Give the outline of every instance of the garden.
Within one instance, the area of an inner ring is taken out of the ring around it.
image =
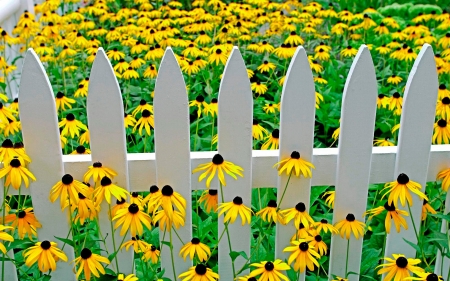
[[[341,109],[346,78],[361,45],[365,44],[370,52],[375,67],[378,90],[373,146],[398,146],[403,101],[408,77],[423,46],[428,43],[433,49],[438,81],[435,119],[430,144],[447,146],[450,142],[450,1],[296,1],[245,0],[241,1],[201,0],[187,1],[117,0],[47,0],[34,6],[34,11],[23,11],[11,33],[0,27],[0,163],[0,175],[3,185],[0,225],[1,281],[5,281],[5,263],[13,263],[19,280],[49,281],[62,263],[70,263],[77,280],[110,281],[162,280],[205,281],[220,280],[219,244],[226,242],[227,258],[231,264],[230,279],[243,281],[346,280],[450,280],[450,271],[444,267],[450,257],[450,215],[446,200],[450,182],[450,166],[435,175],[435,180],[422,185],[415,180],[415,175],[400,173],[390,182],[369,185],[366,212],[348,215],[340,222],[333,219],[335,186],[313,186],[306,204],[301,202],[287,209],[281,208],[290,180],[308,180],[314,177],[315,163],[296,151],[271,165],[286,179],[280,187],[252,188],[250,205],[237,196],[230,202],[224,202],[224,190],[251,172],[215,153],[209,161],[192,168],[192,177],[204,185],[204,190],[194,190],[188,199],[179,194],[176,187],[151,185],[146,192],[132,192],[117,184],[118,173],[106,163],[93,162],[79,179],[67,173],[52,185],[47,204],[58,205],[70,224],[68,234],[50,241],[39,239],[40,218],[34,214],[32,197],[21,193],[40,180],[29,166],[32,161],[23,142],[17,83],[21,78],[20,68],[27,51],[32,48],[41,61],[52,87],[57,114],[62,155],[91,154],[87,109],[91,69],[100,47],[106,53],[121,90],[124,112],[123,117],[127,154],[155,153],[154,98],[159,69],[168,47],[173,51],[186,85],[189,104],[190,152],[216,151],[218,147],[219,92],[224,71],[234,46],[239,50],[245,64],[253,99],[252,150],[279,150],[282,93],[291,61],[300,46],[304,47],[315,84],[315,101],[314,148],[339,148]],[[413,229],[416,241],[405,241],[417,255],[408,257],[401,252],[386,256],[386,237],[391,233],[399,233]],[[348,240],[344,274],[339,276],[330,273],[330,249],[333,235]],[[249,225],[251,236],[250,252],[234,251],[229,232],[233,224]],[[282,259],[276,255],[276,228],[281,225],[293,225],[295,229],[283,250],[287,255]],[[362,241],[362,258],[359,272],[348,271],[350,241]],[[133,268],[127,270],[119,265],[118,253],[131,252]],[[417,198],[423,203],[420,220],[413,220],[411,208]],[[106,213],[111,235],[103,235],[100,225],[100,212]],[[179,271],[173,256],[180,256],[193,264],[185,271]],[[186,227],[186,212],[192,216],[192,237],[185,237],[180,230]],[[174,251],[173,239],[183,245],[179,251]],[[76,259],[70,260],[66,253],[72,250]],[[105,246],[111,238],[114,248]],[[12,48],[19,50],[19,54],[11,55]]]

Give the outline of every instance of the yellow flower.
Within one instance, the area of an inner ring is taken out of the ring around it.
[[[12,236],[4,231],[7,230],[13,230],[13,227],[9,226],[0,225],[0,240],[9,241],[9,242],[13,242],[14,240],[13,236]],[[5,254],[6,254],[7,251],[4,245],[0,241],[0,251],[4,252],[2,253]]]
[[[101,185],[97,187],[94,192],[95,202],[96,205],[100,205],[104,198],[109,203],[107,204],[111,204],[111,195],[112,195],[118,200],[126,199],[128,194],[128,192],[124,189],[112,183],[111,179],[107,176],[105,176],[101,179],[100,184]]]
[[[279,221],[280,223],[284,224],[284,218],[277,206],[277,202],[274,200],[270,200],[267,205],[267,207],[262,209],[258,212],[257,211],[256,216],[259,216],[263,221],[271,223],[273,222],[276,223]]]
[[[178,278],[183,280],[184,281],[201,281],[205,280],[212,281],[217,280],[219,279],[219,275],[211,270],[211,269],[202,264],[196,264],[198,265],[189,268],[189,270],[179,275]]]
[[[327,220],[326,219],[322,219],[318,222],[315,222],[313,225],[318,233],[322,233],[321,232],[323,229],[324,233],[330,232],[332,234],[337,234],[338,232],[338,231],[333,225],[329,224]]]
[[[220,210],[218,215],[220,216],[226,212],[226,214],[224,218],[224,223],[231,222],[229,223],[234,223],[238,215],[240,216],[242,221],[242,225],[243,225],[247,222],[249,225],[251,222],[251,213],[252,213],[251,209],[243,204],[243,201],[241,197],[237,196],[233,199],[233,201],[232,202],[222,203],[219,205],[218,210]]]
[[[155,246],[150,244],[150,246],[145,252],[142,258],[145,262],[151,261],[152,264],[157,264],[159,259],[160,253],[160,252]]]
[[[180,250],[180,256],[183,256],[184,260],[186,260],[186,258],[189,254],[190,259],[194,261],[194,255],[196,254],[200,262],[204,262],[208,260],[208,256],[212,255],[211,254],[210,248],[206,245],[202,243],[201,243],[199,239],[194,237],[191,241],[183,246]]]
[[[11,109],[4,106],[3,103],[0,102],[0,122],[3,123],[7,123],[9,122],[8,119],[15,121],[16,121],[16,119],[13,115],[13,114],[17,114],[17,112],[11,110]]]
[[[312,177],[312,175],[311,168],[315,169],[314,165],[308,161],[304,160],[300,157],[300,153],[294,150],[291,154],[290,158],[283,159],[283,160],[275,164],[274,167],[278,165],[279,175],[281,175],[286,169],[286,175],[290,176],[292,172],[293,173],[299,178],[301,174],[303,177],[308,178]]]
[[[125,235],[130,229],[131,236],[136,236],[136,234],[142,236],[144,232],[143,225],[148,229],[151,230],[151,219],[147,213],[142,212],[140,207],[136,204],[132,203],[134,204],[129,205],[128,208],[121,209],[116,212],[115,217],[111,220],[117,220],[114,227],[116,230],[120,226],[122,226],[120,233],[121,236]]]
[[[120,273],[119,275],[118,273],[117,280],[120,281],[138,281],[139,279],[134,274],[130,274],[126,276],[124,274]]]
[[[439,172],[437,176],[437,180],[441,180],[442,178],[442,188],[445,192],[449,192],[448,191],[450,184],[450,168],[446,169],[445,169]]]
[[[311,217],[306,210],[306,206],[303,202],[299,202],[294,208],[291,208],[281,211],[281,213],[284,217],[285,224],[289,223],[293,218],[294,220],[294,225],[297,226],[301,223],[305,226],[306,229],[309,229],[310,225],[314,224],[314,220]]]
[[[340,52],[341,56],[346,57],[351,57],[356,55],[358,51],[350,46],[347,47]]]
[[[46,241],[38,242],[33,246],[25,250],[23,254],[25,259],[25,264],[29,267],[37,263],[40,271],[42,272],[46,272],[50,270],[55,272],[56,268],[56,262],[60,259],[67,262],[67,256],[57,247],[57,243]]]
[[[5,186],[11,185],[14,189],[18,190],[22,184],[22,179],[24,182],[27,189],[29,185],[29,178],[34,181],[36,181],[36,179],[32,173],[26,168],[23,165],[19,158],[15,158],[10,161],[9,165],[6,164],[4,168],[0,169],[0,178],[6,177]]]
[[[91,178],[95,183],[99,183],[103,178],[103,177],[107,177],[112,178],[118,174],[113,170],[107,167],[103,167],[102,163],[100,162],[96,162],[91,166],[89,166],[88,171],[84,174],[83,181],[88,183]]]
[[[413,273],[415,274],[424,272],[424,270],[417,266],[415,266],[421,263],[421,259],[413,259],[411,258],[407,259],[404,255],[400,254],[393,254],[394,259],[385,257],[384,259],[388,263],[381,264],[375,268],[384,267],[378,271],[378,274],[387,274],[383,280],[383,281],[400,280],[405,280],[405,278],[410,277],[410,274]]]
[[[395,144],[389,140],[390,139],[386,137],[386,138],[383,139],[383,138],[375,140],[374,141],[374,145],[377,146],[394,146]]]
[[[146,109],[145,108],[142,112],[141,118],[137,121],[133,129],[133,134],[138,128],[139,135],[143,136],[142,135],[142,132],[144,128],[148,136],[152,135],[151,134],[151,130],[152,126],[154,129],[154,119],[153,115],[151,115],[150,111]]]
[[[311,236],[307,236],[305,239],[306,242],[308,242],[309,247],[315,250],[320,256],[326,255],[328,249],[326,244],[323,240],[322,237],[318,231],[313,229],[311,229],[308,231]]]
[[[267,137],[265,142],[262,146],[261,149],[264,150],[269,150],[267,149],[273,150],[278,149],[279,145],[279,131],[278,129],[274,129],[271,134]]]
[[[228,58],[228,56],[221,50],[223,49],[217,48],[214,53],[211,54],[208,59],[208,62],[211,64],[215,63],[217,65],[221,64],[220,63],[225,65]]]
[[[424,199],[423,202],[422,211],[421,220],[424,221],[426,219],[427,215],[427,213],[436,214],[437,214],[436,210],[434,210],[432,206],[427,202],[429,201]]]
[[[11,220],[12,222],[11,226],[15,229],[17,229],[18,235],[20,239],[24,239],[26,233],[31,241],[32,237],[37,235],[36,228],[41,228],[42,226],[36,218],[32,208],[27,208],[23,210],[19,210],[16,214],[11,216]],[[6,223],[10,220],[6,219]]]
[[[397,76],[394,74],[388,78],[387,81],[388,83],[398,85],[403,79],[399,76]]]
[[[199,200],[198,199],[198,203],[204,203],[204,209],[205,207],[207,213],[209,213],[212,211],[217,212],[218,204],[218,196],[217,189],[208,189],[203,192]]]
[[[272,63],[267,61],[266,59],[261,65],[257,67],[257,71],[258,70],[262,73],[269,72],[270,70],[274,70],[276,68],[275,64]]]
[[[153,223],[155,226],[158,222],[161,231],[165,231],[163,230],[170,231],[174,226],[177,230],[180,226],[184,226],[185,222],[183,213],[179,211],[175,210],[173,211],[172,218],[170,218],[164,210],[161,210],[154,213],[153,219]],[[153,211],[157,210],[152,206],[151,205],[150,209],[155,209]]]
[[[255,82],[251,83],[251,89],[257,93],[255,94],[261,95],[266,93],[268,89],[266,85],[265,84],[261,84],[258,80],[258,82]]]
[[[284,249],[283,252],[292,252],[288,260],[288,265],[295,261],[294,270],[301,272],[305,272],[307,266],[307,268],[312,271],[314,270],[314,265],[319,266],[317,259],[321,256],[303,239],[296,241],[290,241],[293,246],[289,246]]]
[[[260,281],[278,281],[282,280],[289,281],[289,279],[283,274],[279,271],[291,270],[290,266],[281,260],[278,259],[273,262],[269,261],[263,261],[260,263],[254,263],[250,265],[257,268],[252,270],[248,276],[251,277],[255,277],[261,275],[258,279]]]
[[[236,174],[243,177],[243,169],[231,162],[224,160],[220,154],[215,154],[210,163],[201,164],[191,172],[194,173],[206,170],[206,171],[202,173],[199,177],[199,182],[208,176],[206,183],[206,187],[209,188],[212,180],[215,176],[217,171],[218,176],[220,183],[224,186],[226,186],[226,182],[224,172],[230,176],[237,180]]]
[[[369,214],[371,218],[380,214],[386,209],[387,213],[385,219],[385,223],[386,233],[390,233],[391,224],[391,220],[393,220],[397,231],[399,234],[400,230],[401,225],[404,229],[408,229],[408,226],[406,220],[401,216],[409,216],[408,212],[401,210],[397,209],[394,204],[389,204],[387,201],[384,205],[367,211],[365,214]]]
[[[406,174],[402,173],[397,177],[397,180],[386,184],[383,190],[388,189],[382,198],[388,194],[389,194],[388,203],[396,205],[399,199],[403,207],[405,205],[405,200],[412,206],[413,201],[411,196],[410,191],[418,195],[422,199],[428,200],[427,196],[420,191],[421,187],[420,184],[410,180]]]
[[[268,133],[266,129],[260,125],[259,126],[259,122],[255,119],[253,119],[252,134],[253,138],[257,140],[263,140],[266,136]]]
[[[325,202],[330,208],[334,208],[335,191],[328,191],[323,194],[321,198],[324,198],[326,196]]]
[[[434,132],[432,138],[433,144],[440,144],[444,143],[445,144],[449,144],[450,136],[450,123],[443,119],[439,119],[434,125]]]
[[[81,122],[75,119],[75,116],[71,113],[70,113],[65,116],[67,117],[60,122],[59,123],[59,127],[64,127],[61,133],[64,137],[70,135],[72,139],[75,135],[78,136],[80,135],[80,129],[85,130],[87,130],[87,127]]]
[[[359,239],[359,236],[363,237],[364,236],[364,232],[365,224],[362,222],[356,220],[354,215],[349,213],[344,220],[342,220],[335,225],[336,229],[340,230],[340,235],[343,239],[345,234],[346,235],[346,239],[350,239],[350,236],[352,231],[356,239]]]
[[[83,195],[84,197],[88,197],[89,193],[88,187],[84,184],[78,181],[73,179],[73,177],[69,174],[65,174],[60,181],[55,184],[52,188],[50,192],[50,200],[52,203],[56,201],[57,198],[60,198],[61,209],[63,209],[67,199],[71,199],[71,204],[76,204],[78,201],[79,193]]]
[[[161,206],[166,214],[170,221],[174,221],[174,210],[175,212],[174,205],[182,215],[184,217],[186,213],[186,201],[179,193],[174,191],[172,187],[168,185],[165,185],[159,194],[158,192],[154,198],[154,208],[155,210]]]
[[[93,253],[88,248],[84,248],[81,252],[80,256],[74,260],[75,266],[79,267],[76,274],[77,279],[83,271],[87,281],[91,281],[91,273],[98,278],[100,277],[99,272],[104,275],[105,271],[103,267],[100,263],[110,264],[110,262],[107,258]]]
[[[441,276],[439,276],[434,273],[429,273],[417,271],[413,273],[419,277],[406,277],[402,280],[416,280],[433,281],[444,281],[443,277]]]

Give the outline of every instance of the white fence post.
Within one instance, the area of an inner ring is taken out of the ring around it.
[[[234,46],[225,67],[223,77],[220,85],[218,103],[219,108],[218,125],[218,151],[223,157],[225,161],[229,161],[243,168],[243,173],[244,177],[236,180],[228,178],[227,185],[223,187],[224,199],[225,202],[230,202],[237,196],[241,197],[245,206],[251,207],[252,157],[252,134],[253,100],[250,84],[247,73],[245,64],[238,48]],[[251,230],[248,224],[242,226],[240,217],[233,223],[228,226],[232,248],[232,250],[238,252],[243,251],[250,257],[250,240]],[[219,245],[219,274],[222,280],[232,280],[232,266],[227,239],[222,239]],[[235,268],[237,272],[245,263],[245,259],[240,256],[235,259]],[[224,230],[223,216],[219,218],[219,235]],[[223,201],[219,191],[219,202]]]
[[[348,214],[353,214],[358,221],[364,221],[362,215],[366,210],[371,163],[376,108],[377,86],[375,71],[370,52],[366,45],[362,45],[359,50],[354,60],[348,75],[344,89],[341,113],[341,127],[339,140],[336,179],[336,190],[333,220],[334,223],[344,220]],[[345,278],[347,239],[335,234],[331,241],[330,263],[329,278],[335,275]],[[349,246],[348,271],[359,273],[360,269],[363,237],[356,240],[352,233]],[[360,280],[358,275],[349,275],[349,280]]]
[[[54,95],[49,80],[43,67],[34,51],[30,49],[27,52],[22,74],[22,81],[20,85],[20,116],[25,149],[32,160],[28,167],[38,181],[30,183],[30,189],[35,215],[42,225],[42,229],[37,229],[40,241],[47,240],[57,242],[60,248],[64,244],[54,237],[66,238],[70,229],[67,213],[61,211],[59,202],[49,203],[50,189],[63,177],[64,172],[57,115]],[[66,245],[64,249],[69,262],[58,262],[56,271],[51,273],[54,280],[75,280],[75,276],[72,270],[73,264],[69,264],[74,258],[74,253],[72,248]]]
[[[296,151],[300,153],[301,158],[311,163],[313,158],[312,154],[313,149],[315,114],[315,88],[312,73],[304,47],[298,47],[292,59],[286,76],[281,99],[280,122],[280,144],[279,161],[290,157],[292,152]],[[293,173],[280,206],[281,210],[294,207],[300,202],[304,203],[308,211],[310,204],[311,178],[297,177]],[[292,222],[287,226],[277,223],[276,242],[276,257],[283,259],[288,258],[288,254],[283,252],[284,248],[290,245],[291,238],[296,232],[297,226]],[[285,172],[278,177],[277,194],[279,201],[287,182],[288,177]],[[305,278],[303,273],[302,280]]]
[[[396,180],[399,173],[405,173],[413,181],[417,182],[423,186],[421,191],[425,193],[433,127],[435,117],[438,86],[438,80],[433,50],[429,44],[425,44],[422,48],[417,58],[409,75],[405,90],[398,142],[398,148],[393,180]],[[408,225],[408,230],[403,230],[399,233],[393,231],[388,235],[386,243],[386,257],[392,257],[392,254],[404,254],[407,258],[411,258],[415,257],[416,251],[404,241],[404,239],[416,244],[417,241],[411,219],[413,219],[420,236],[421,214],[423,200],[413,193],[413,206],[411,206],[412,214],[406,218]],[[407,206],[403,207],[400,205],[401,209],[408,211]]]
[[[155,87],[154,106],[156,174],[157,184],[160,190],[166,185],[170,186],[184,198],[186,199],[186,210],[185,223],[184,227],[180,227],[177,232],[183,240],[183,244],[173,232],[172,234],[173,250],[175,265],[176,276],[186,271],[192,263],[188,258],[185,262],[179,255],[179,252],[184,243],[190,242],[192,235],[192,207],[190,149],[189,108],[186,87],[179,65],[171,48],[169,46],[165,52],[159,70]],[[165,276],[171,279],[173,278],[173,271],[171,266],[171,257],[169,248],[163,244],[161,254],[161,263],[165,265]],[[170,233],[165,233],[164,241],[169,241],[170,237]],[[162,236],[164,232],[160,232],[160,239],[162,242]]]
[[[129,191],[127,154],[124,121],[124,111],[122,97],[120,89],[112,67],[103,49],[99,48],[91,70],[89,88],[87,100],[87,112],[90,137],[90,144],[92,156],[92,162],[101,162],[103,166],[110,168],[117,172],[117,176],[112,179],[113,183]],[[114,252],[112,237],[112,233],[108,215],[109,209],[108,204],[105,200],[101,205],[101,210],[99,214],[99,221],[100,227],[104,236],[108,235],[106,242],[110,255]],[[133,256],[133,251],[128,252],[121,250],[116,257],[118,260],[120,272],[128,274],[132,272]],[[117,249],[123,238],[120,234],[120,228],[114,232]],[[111,202],[112,208],[117,200],[113,196]],[[111,261],[111,267],[117,270],[114,261]],[[130,234],[127,236],[126,240],[130,240]]]

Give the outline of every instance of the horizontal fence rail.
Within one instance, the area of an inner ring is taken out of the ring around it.
[[[282,188],[287,182],[287,175],[279,176],[273,165],[295,150],[315,165],[312,179],[291,179],[286,194],[285,208],[302,201],[309,210],[310,190],[315,186],[336,185],[336,199],[333,221],[338,221],[348,213],[361,214],[365,211],[369,184],[390,182],[401,172],[412,174],[415,180],[423,185],[428,181],[435,181],[438,172],[450,166],[450,145],[430,146],[437,88],[433,50],[425,43],[415,63],[407,84],[401,121],[399,145],[394,147],[372,147],[377,90],[374,67],[367,46],[361,46],[349,73],[343,95],[341,134],[338,148],[313,148],[315,99],[313,79],[305,50],[299,46],[290,64],[282,94],[280,129],[280,150],[252,150],[252,125],[253,111],[252,96],[244,62],[238,48],[234,48],[228,59],[219,91],[218,150],[226,159],[244,167],[244,178],[228,183],[224,197],[227,202],[240,195],[246,205],[251,202],[251,188],[272,187]],[[155,87],[155,153],[127,154],[123,121],[124,109],[119,86],[104,51],[100,48],[92,68],[87,106],[92,155],[62,155],[54,95],[45,70],[33,50],[28,51],[24,63],[20,91],[20,111],[25,147],[32,160],[30,169],[38,179],[21,193],[31,195],[35,212],[43,227],[38,230],[39,239],[53,240],[54,236],[65,237],[70,228],[67,215],[61,212],[59,204],[50,204],[48,198],[50,188],[66,173],[81,180],[88,166],[97,161],[115,169],[119,174],[115,180],[117,184],[133,192],[146,192],[153,183],[162,186],[168,184],[190,201],[191,191],[205,189],[204,182],[198,183],[198,175],[191,175],[192,169],[205,162],[209,162],[216,152],[190,152],[188,103],[185,84],[174,54],[169,46],[163,58]],[[346,254],[346,242],[336,236],[332,238],[329,275],[343,275],[342,261]],[[239,221],[230,226],[231,239],[236,251],[250,252],[250,226],[242,226]],[[404,253],[414,257],[414,249],[404,246],[403,238],[411,239],[411,229],[388,237],[386,253]],[[231,262],[224,239],[219,246],[219,272],[222,280],[231,280]],[[277,227],[276,258],[286,258],[282,250],[288,243],[293,225]],[[350,240],[350,270],[359,274],[362,241]],[[53,274],[55,280],[76,280],[71,265],[58,263],[58,269]],[[121,251],[117,257],[121,272],[132,273],[131,253]],[[191,239],[192,217],[188,212],[185,225],[180,230],[186,241]],[[105,235],[108,231],[106,206],[102,207],[100,227]],[[191,265],[179,257],[176,270],[179,275]],[[162,257],[162,266],[166,269],[165,276],[173,276],[170,260]],[[414,206],[412,219],[419,221],[421,204],[417,201]],[[445,277],[450,267],[449,259],[444,258],[442,267]],[[71,260],[77,255],[67,246],[64,250]],[[450,211],[450,198],[447,194],[446,212]],[[7,279],[13,281],[18,279],[12,272]],[[350,280],[358,280],[357,275],[349,275]],[[238,268],[242,262],[239,257],[235,262]],[[175,252],[182,246],[174,242]],[[218,188],[218,182],[212,182],[212,188]],[[14,267],[8,262],[6,270]],[[435,272],[440,271],[440,261]]]

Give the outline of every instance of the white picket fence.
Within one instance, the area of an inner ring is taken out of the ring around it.
[[[313,149],[315,110],[315,92],[313,78],[305,50],[299,46],[290,64],[282,94],[280,130],[280,150],[264,151],[252,150],[253,97],[245,65],[238,48],[233,49],[226,65],[219,92],[218,151],[227,160],[244,168],[244,178],[228,181],[225,190],[225,201],[230,201],[236,196],[242,197],[245,205],[250,205],[252,188],[276,186],[279,190],[285,187],[287,176],[279,176],[273,166],[280,159],[288,157],[293,150],[299,151],[302,157],[315,165],[312,179],[291,177],[281,208],[289,208],[300,202],[310,205],[310,189],[320,185],[336,185],[336,193],[333,222],[341,220],[350,212],[360,217],[366,209],[369,184],[390,182],[402,171],[424,186],[427,181],[434,181],[439,170],[450,167],[450,145],[431,146],[438,82],[432,47],[426,44],[422,49],[409,76],[405,91],[398,147],[373,147],[374,124],[376,111],[377,85],[375,71],[368,47],[361,46],[348,75],[343,95],[339,148]],[[33,49],[27,52],[21,77],[19,106],[25,146],[33,162],[28,166],[38,180],[21,194],[31,194],[35,213],[43,226],[38,232],[39,240],[56,240],[55,236],[65,238],[70,229],[67,214],[60,211],[60,204],[51,204],[48,199],[51,187],[67,172],[80,180],[88,166],[97,160],[118,172],[117,184],[131,191],[147,191],[151,185],[170,185],[188,201],[186,223],[179,233],[185,243],[192,238],[191,195],[191,191],[206,188],[191,171],[199,164],[209,162],[216,152],[190,152],[189,111],[185,82],[173,52],[169,47],[162,60],[156,84],[154,101],[155,135],[155,153],[143,153],[127,154],[123,119],[124,113],[121,92],[109,60],[102,49],[98,51],[91,73],[87,102],[88,126],[90,130],[92,155],[62,155],[54,93],[44,69]],[[415,250],[402,240],[417,241],[411,227],[398,233],[392,232],[387,238],[386,256],[396,253],[402,253],[409,257],[415,257]],[[345,276],[346,240],[338,236],[332,236],[329,274]],[[230,226],[233,251],[244,251],[250,256],[250,226],[237,222]],[[232,280],[231,263],[226,238],[219,244],[219,273],[222,280]],[[288,256],[282,252],[294,231],[293,224],[286,226],[277,225],[276,257],[284,259]],[[363,241],[351,238],[348,271],[359,272]],[[57,271],[52,273],[54,280],[75,280],[72,264],[59,262]],[[121,272],[132,273],[132,252],[121,251],[118,256]],[[168,278],[172,276],[168,247],[162,247],[162,263]],[[422,202],[416,197],[412,210],[416,225],[420,225]],[[103,236],[111,233],[104,205],[100,217]],[[176,274],[182,273],[191,265],[176,254]],[[14,265],[8,262],[5,270],[6,280],[18,280]],[[446,277],[450,264],[446,257],[442,264],[443,273]],[[74,259],[73,249],[66,246],[64,250],[70,261]],[[246,261],[238,256],[235,267],[240,268]],[[182,243],[175,239],[174,252],[178,253]],[[436,273],[441,273],[441,257],[436,262]],[[450,211],[450,195],[447,196],[445,213]],[[111,235],[108,235],[108,249],[112,248]],[[224,226],[219,221],[219,234]],[[358,280],[357,276],[351,275],[350,280]]]

